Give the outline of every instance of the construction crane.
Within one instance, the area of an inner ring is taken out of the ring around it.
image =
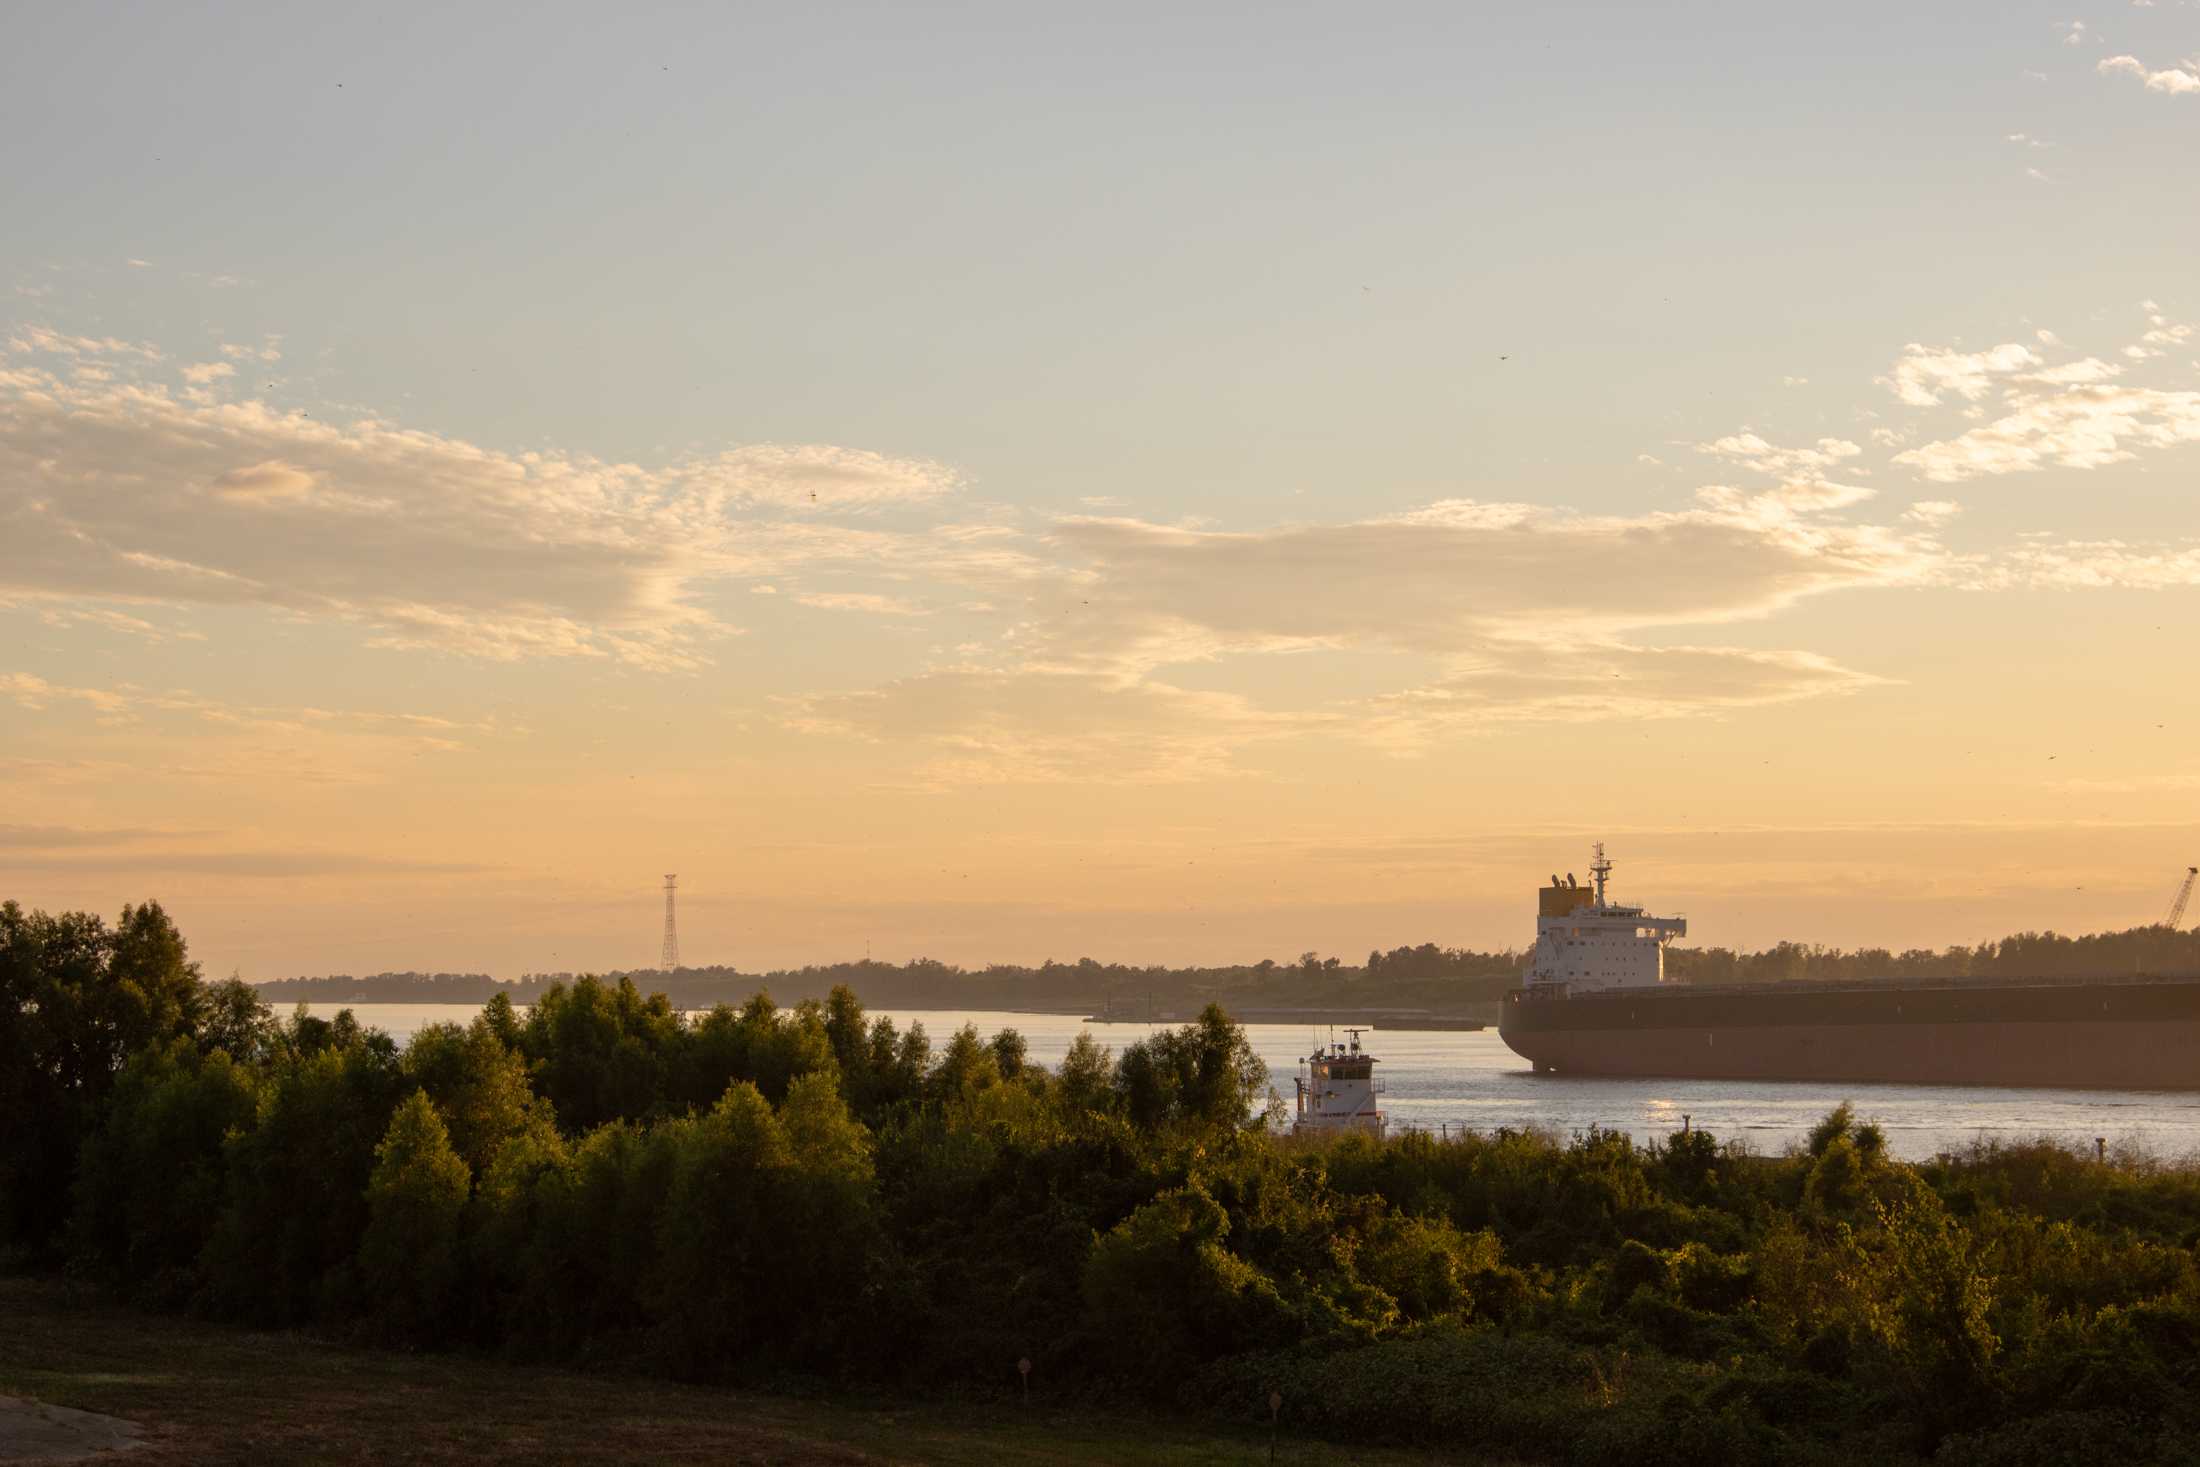
[[[2164,925],[2172,929],[2177,928],[2182,921],[2195,888],[2196,880],[2200,880],[2200,867],[2188,867],[2188,871],[2179,888]]]

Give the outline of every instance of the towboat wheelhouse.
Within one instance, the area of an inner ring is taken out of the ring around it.
[[[1349,1041],[1319,1047],[1301,1063],[1304,1072],[1295,1078],[1296,1093],[1295,1135],[1358,1131],[1382,1137],[1388,1120],[1377,1098],[1385,1088],[1374,1075],[1375,1058],[1363,1049],[1360,1039],[1363,1029],[1349,1028]]]

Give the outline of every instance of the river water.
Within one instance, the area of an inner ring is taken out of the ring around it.
[[[1566,1136],[1594,1125],[1649,1140],[1690,1124],[1771,1154],[1801,1140],[1815,1122],[1843,1099],[1852,1102],[1860,1118],[1880,1124],[1895,1155],[1917,1161],[1980,1139],[2027,1140],[2044,1136],[2091,1147],[2096,1137],[2166,1159],[2200,1157],[2200,1093],[1672,1080],[1538,1076],[1491,1029],[1473,1032],[1371,1031],[1363,1039],[1388,1090],[1383,1100],[1394,1125],[1452,1129],[1539,1128]],[[966,1022],[987,1034],[1013,1027],[1027,1039],[1031,1060],[1052,1067],[1079,1033],[1090,1029],[1097,1042],[1117,1050],[1152,1031],[1146,1023],[1089,1023],[1083,1016],[974,1011],[881,1011],[901,1028],[920,1021],[937,1045]],[[1288,1099],[1299,1061],[1327,1034],[1299,1025],[1245,1025],[1248,1037],[1269,1068],[1271,1085]],[[351,1004],[357,1019],[402,1041],[429,1023],[470,1020],[473,1006],[424,1004]],[[314,1005],[325,1017],[336,1006]]]

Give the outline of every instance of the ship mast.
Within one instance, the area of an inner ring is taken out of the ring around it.
[[[1606,889],[1608,878],[1614,866],[1606,857],[1604,843],[1596,842],[1594,848],[1595,860],[1591,867],[1594,877],[1597,907],[1606,906]]]

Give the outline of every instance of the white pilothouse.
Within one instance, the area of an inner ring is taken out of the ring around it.
[[[1328,1134],[1347,1131],[1365,1132],[1379,1138],[1385,1134],[1387,1118],[1377,1098],[1385,1088],[1372,1072],[1377,1060],[1361,1048],[1362,1028],[1348,1028],[1349,1042],[1320,1046],[1301,1063],[1306,1072],[1294,1078],[1297,1091],[1294,1134]]]
[[[1602,843],[1596,843],[1592,889],[1579,886],[1570,873],[1563,882],[1554,875],[1549,886],[1540,890],[1537,941],[1532,961],[1523,977],[1530,994],[1656,986],[1665,982],[1665,949],[1672,939],[1687,933],[1686,919],[1651,917],[1642,907],[1613,904],[1607,901],[1607,882],[1613,868]]]

